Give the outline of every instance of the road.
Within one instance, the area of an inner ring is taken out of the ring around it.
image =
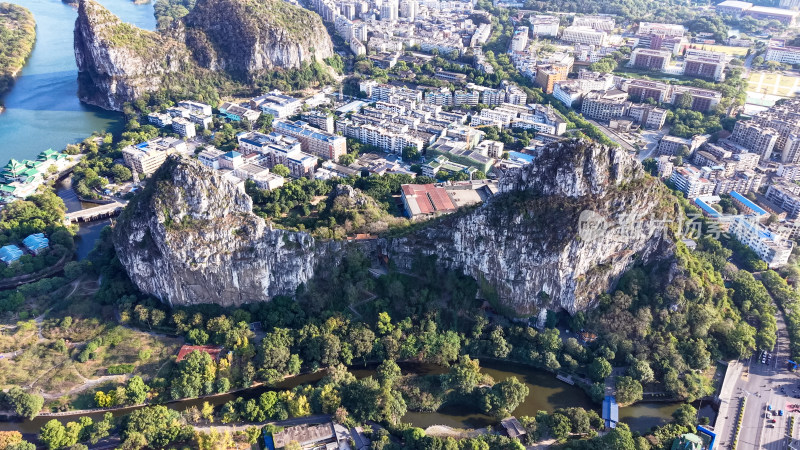
[[[800,403],[800,376],[787,370],[787,360],[789,356],[789,341],[782,313],[777,314],[777,339],[774,351],[770,353],[770,358],[767,364],[762,364],[760,351],[748,360],[743,361],[745,368],[743,374],[737,381],[734,394],[735,398],[747,397],[747,403],[736,450],[766,449],[771,450],[783,450],[787,448],[790,432],[788,428],[790,414],[787,410],[789,404]],[[732,410],[719,437],[722,449],[729,449],[733,439],[733,433],[738,415],[738,410]],[[780,416],[767,411],[768,404],[775,410],[784,410],[784,415]]]

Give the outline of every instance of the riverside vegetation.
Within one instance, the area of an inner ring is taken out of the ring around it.
[[[36,35],[34,18],[30,11],[20,6],[8,3],[0,2],[0,97],[10,88],[32,51]]]

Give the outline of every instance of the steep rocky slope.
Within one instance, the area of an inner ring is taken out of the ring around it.
[[[661,223],[643,219],[662,218],[662,214],[674,213],[674,206],[658,183],[644,175],[639,165],[623,152],[580,141],[551,144],[533,164],[507,174],[501,182],[501,192],[484,205],[437,220],[427,227],[399,238],[385,238],[363,243],[315,240],[307,234],[274,229],[252,213],[251,198],[194,161],[172,159],[159,171],[145,192],[129,205],[114,230],[114,241],[120,259],[139,288],[172,304],[217,303],[225,305],[268,300],[276,294],[292,294],[300,283],[308,282],[318,268],[338,260],[350,246],[359,246],[377,262],[382,254],[402,268],[407,268],[421,255],[435,255],[441,265],[465,272],[495,287],[500,301],[520,313],[534,313],[542,307],[573,312],[589,308],[595,297],[613,287],[617,279],[637,258],[647,260],[669,254],[673,245]]]
[[[32,51],[36,37],[36,25],[33,14],[26,8],[13,4],[0,2],[0,97],[6,93],[10,88],[26,62]],[[0,98],[0,112],[3,111],[2,102]]]
[[[333,55],[332,43],[320,17],[311,11],[296,7],[283,0],[200,0],[184,21],[186,25],[186,40],[202,66],[215,70],[224,70],[239,78],[250,78],[264,71],[279,68],[299,68],[303,62],[316,58],[319,62]]]
[[[79,96],[82,101],[109,109],[120,110],[124,103],[159,89],[195,85],[200,81],[209,79],[217,73],[247,82],[267,70],[296,68],[315,59],[321,61],[333,54],[332,43],[319,15],[279,0],[199,0],[190,14],[166,33],[146,31],[123,22],[94,0],[80,0],[74,33],[74,49],[79,72]]]
[[[74,32],[74,48],[79,76],[79,96],[82,101],[108,109],[120,110],[125,102],[133,100],[145,93],[157,91],[168,74],[190,73],[194,71],[194,64],[188,50],[183,43],[157,33],[143,30],[122,21],[94,0],[80,0]]]

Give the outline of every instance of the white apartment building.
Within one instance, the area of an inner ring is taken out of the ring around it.
[[[765,61],[775,61],[781,63],[793,65],[800,64],[800,47],[769,47],[764,57]]]
[[[534,36],[557,36],[559,31],[560,20],[557,16],[541,15],[533,15],[528,18],[531,25],[531,31]]]
[[[670,177],[670,181],[674,184],[676,188],[685,194],[688,199],[693,199],[699,196],[712,194],[716,185],[705,178],[699,170],[690,166],[688,167],[679,167],[675,168]]]
[[[588,27],[599,31],[610,32],[615,28],[615,18],[611,16],[593,15],[587,15],[585,16],[576,16],[572,25],[580,27]]]
[[[563,40],[569,42],[593,45],[602,46],[606,46],[608,39],[608,34],[604,31],[599,31],[589,27],[583,26],[574,26],[574,25],[564,29],[561,38]]]
[[[178,102],[177,106],[185,109],[195,114],[201,115],[208,116],[212,115],[212,108],[210,105],[198,102],[185,100]]]
[[[794,245],[793,241],[781,237],[773,233],[758,223],[754,217],[737,216],[732,222],[728,231],[732,235],[743,244],[749,247],[763,260],[768,264],[769,268],[775,268],[780,267],[786,264],[792,251]]]
[[[655,35],[665,37],[681,37],[687,32],[684,26],[676,24],[670,24],[646,22],[641,22],[639,25],[639,29],[638,34],[647,35]]]
[[[526,50],[528,43],[528,27],[517,27],[514,32],[511,42],[509,52],[523,52]]]
[[[196,131],[195,124],[189,120],[181,117],[177,117],[172,120],[172,126],[173,130],[181,136],[190,139],[196,136]]]

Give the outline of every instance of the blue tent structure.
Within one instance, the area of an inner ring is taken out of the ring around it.
[[[49,248],[49,239],[42,233],[37,233],[27,236],[23,241],[23,245],[36,255],[37,255],[43,250]]]
[[[6,245],[0,249],[0,261],[9,264],[16,261],[23,255],[23,251],[15,245]]]
[[[602,409],[602,418],[605,422],[606,428],[615,428],[619,420],[619,407],[616,401],[614,396],[606,396],[603,402]]]

